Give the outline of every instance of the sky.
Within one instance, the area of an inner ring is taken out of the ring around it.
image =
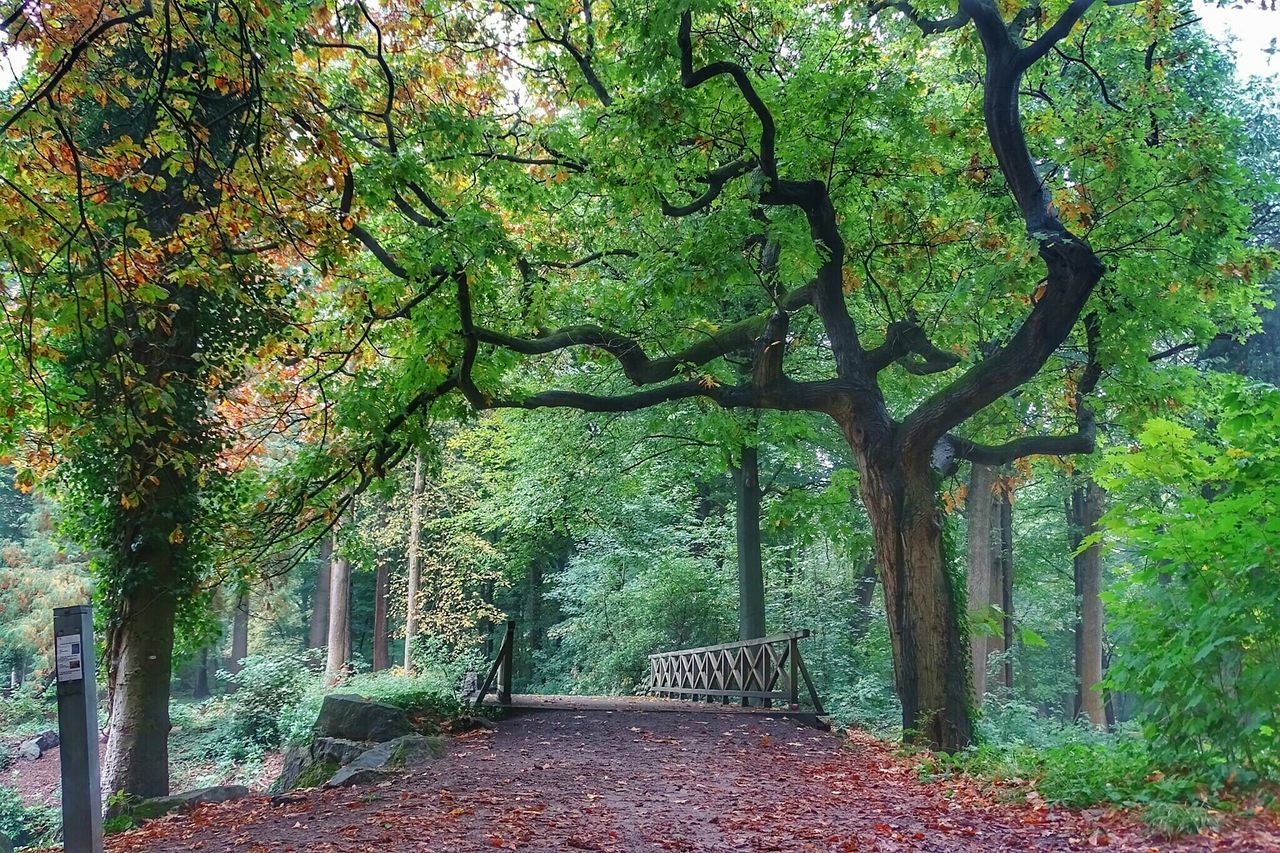
[[[1227,0],[1227,6],[1221,6],[1215,1],[1196,0],[1193,7],[1201,17],[1206,31],[1216,38],[1231,43],[1237,56],[1237,73],[1241,78],[1276,75],[1280,70],[1280,51],[1273,52],[1280,44],[1280,3],[1274,11],[1269,7],[1264,10],[1257,1],[1245,5],[1241,0]]]

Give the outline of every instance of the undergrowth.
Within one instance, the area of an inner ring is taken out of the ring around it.
[[[1113,734],[1098,731],[1086,724],[1066,724],[1038,718],[1033,707],[1013,702],[1002,705],[988,705],[978,725],[979,744],[956,755],[929,754],[920,759],[919,770],[922,779],[935,781],[963,774],[1000,785],[998,796],[1021,798],[1034,790],[1045,803],[1077,808],[1103,805],[1136,810],[1145,823],[1164,836],[1191,834],[1216,825],[1224,815],[1241,811],[1241,806],[1277,803],[1268,782],[1238,768],[1219,764],[1185,765],[1172,764],[1133,727]]]

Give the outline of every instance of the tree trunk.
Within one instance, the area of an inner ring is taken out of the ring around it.
[[[123,597],[117,622],[108,628],[107,647],[109,707],[108,739],[102,774],[104,802],[120,790],[143,798],[169,795],[168,752],[170,682],[177,600],[165,590],[150,586]]]
[[[858,451],[861,493],[872,526],[891,638],[897,691],[901,704],[906,739],[949,752],[964,748],[972,741],[972,727],[967,675],[971,662],[959,611],[954,579],[948,569],[942,534],[943,525],[933,473],[927,460],[903,458],[890,441],[872,441],[850,429],[863,444],[849,441]]]
[[[970,664],[972,690],[975,705],[980,705],[985,694],[989,643],[989,636],[985,623],[992,595],[993,578],[998,576],[998,564],[992,543],[995,472],[993,467],[973,462],[971,468],[966,501],[967,529],[967,609],[969,614],[971,659]]]
[[[207,646],[201,648],[199,662],[197,667],[192,695],[195,700],[202,700],[208,698],[210,694],[209,683],[209,650]]]
[[[329,617],[331,560],[333,544],[331,538],[326,537],[321,544],[318,565],[316,571],[316,581],[309,626],[308,649],[326,648]]]
[[[345,555],[338,554],[331,561],[330,588],[330,614],[326,663],[324,675],[325,683],[329,685],[340,683],[347,676],[350,656],[350,563]],[[333,549],[337,552],[336,541]]]
[[[1096,726],[1104,727],[1107,723],[1103,694],[1098,686],[1102,677],[1103,612],[1101,599],[1102,565],[1100,547],[1095,545],[1075,554],[1074,565],[1078,611],[1076,645],[1077,708],[1086,717]],[[1073,550],[1078,551],[1082,540],[1096,531],[1103,508],[1104,491],[1091,480],[1073,490],[1070,501],[1070,522]]]
[[[247,592],[239,596],[233,615],[231,653],[226,668],[227,672],[233,676],[239,674],[243,667],[242,661],[248,654],[249,601]],[[228,684],[227,693],[233,693],[238,688],[234,680]]]
[[[731,469],[736,489],[736,529],[739,599],[739,620],[740,640],[765,637],[764,585],[761,546],[760,517],[762,492],[759,485],[758,450],[755,446],[743,446],[740,465]]]
[[[404,660],[405,672],[413,672],[412,647],[417,634],[417,615],[420,574],[421,503],[425,484],[422,452],[418,450],[415,454],[414,482],[411,496],[409,541],[408,546],[408,568]]]
[[[1002,490],[998,499],[1000,536],[999,573],[1001,584],[1000,604],[1003,616],[1002,621],[1003,636],[1002,649],[1004,654],[1003,671],[1003,683],[1006,690],[1013,689],[1013,665],[1012,661],[1014,604],[1013,599],[1013,544],[1012,521],[1012,494],[1007,490]]]
[[[849,623],[851,640],[854,645],[861,641],[869,629],[872,615],[870,608],[877,580],[877,565],[875,557],[870,557],[864,563],[854,582],[854,593],[855,607]]]
[[[389,668],[389,651],[388,610],[389,568],[386,560],[380,558],[377,562],[375,577],[374,602],[374,613],[372,633],[372,671],[380,671]]]

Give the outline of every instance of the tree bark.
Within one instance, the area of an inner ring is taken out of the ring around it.
[[[233,614],[231,652],[226,669],[228,673],[234,676],[241,672],[243,666],[242,661],[248,654],[249,601],[247,592],[241,594],[237,601]],[[232,693],[236,691],[237,685],[234,680],[228,684],[227,692]]]
[[[310,618],[308,644],[309,649],[326,648],[329,616],[331,559],[333,544],[331,538],[327,538],[321,543],[316,574],[316,582]]]
[[[408,568],[404,657],[404,669],[408,672],[413,672],[412,647],[417,634],[418,596],[420,584],[420,552],[422,496],[425,488],[424,469],[422,453],[419,449],[415,454],[414,482],[411,496],[409,541],[408,546]]]
[[[1103,609],[1101,600],[1102,566],[1100,547],[1094,544],[1080,552],[1079,547],[1084,538],[1095,532],[1102,514],[1104,493],[1091,479],[1073,490],[1070,500],[1070,525],[1074,558],[1074,566],[1078,611],[1076,645],[1077,651],[1076,667],[1078,712],[1100,728],[1107,724],[1104,697],[1099,687],[1102,676]]]
[[[1007,691],[1013,688],[1013,664],[1012,660],[1013,638],[1013,570],[1012,496],[1008,490],[1002,490],[998,498],[1000,540],[1001,544],[999,557],[1000,595],[1000,604],[1002,612],[1002,632],[1003,636],[1002,649],[1004,653],[1003,672],[1003,684]]]
[[[851,442],[858,450],[861,494],[873,529],[877,560],[884,591],[894,662],[896,688],[901,702],[906,739],[949,752],[964,748],[972,741],[971,700],[964,675],[971,663],[959,612],[955,582],[948,569],[942,536],[943,525],[934,478],[929,462],[894,453],[895,447],[855,433]]]
[[[202,700],[208,698],[210,694],[209,681],[209,650],[207,646],[201,648],[198,665],[196,671],[192,695],[194,700]]]
[[[966,501],[967,529],[967,608],[969,616],[970,666],[972,691],[975,705],[980,705],[985,694],[989,645],[989,637],[984,625],[991,599],[993,578],[997,573],[997,562],[992,543],[995,471],[992,466],[973,462],[971,468]]]
[[[330,614],[326,662],[324,677],[325,683],[329,685],[340,683],[347,676],[350,657],[350,564],[347,556],[339,554],[336,541],[334,547],[335,555],[330,564]]]
[[[169,591],[151,586],[133,592],[122,599],[119,620],[108,629],[107,645],[109,708],[108,739],[103,764],[103,785],[104,801],[121,790],[143,798],[169,795],[168,763],[169,705],[176,606],[176,600]]]
[[[732,468],[736,494],[736,529],[739,599],[739,625],[740,639],[752,639],[764,637],[766,633],[760,519],[762,493],[759,485],[758,450],[755,446],[743,446],[739,465]]]
[[[389,590],[389,567],[386,560],[379,557],[376,568],[374,590],[374,613],[372,633],[372,671],[380,671],[389,668],[388,594]]]

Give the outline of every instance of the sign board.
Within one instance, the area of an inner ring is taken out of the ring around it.
[[[56,637],[56,652],[57,678],[59,682],[79,681],[83,679],[83,660],[81,634],[77,633]]]

